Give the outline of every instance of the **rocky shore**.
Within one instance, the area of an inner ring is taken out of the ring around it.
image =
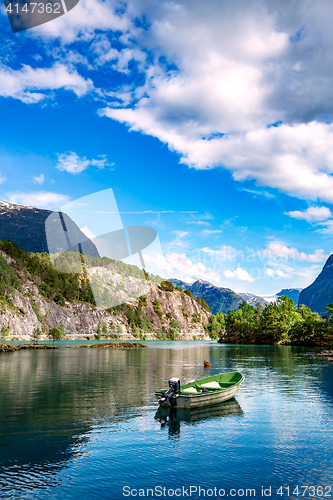
[[[106,349],[111,348],[146,348],[147,346],[143,344],[136,342],[108,342],[110,343],[104,342],[106,343],[92,344],[85,344],[70,346],[66,346],[64,347],[73,348],[102,348]]]
[[[15,346],[10,344],[3,343],[1,344],[0,345],[0,353],[3,352],[12,352],[20,350],[31,350],[35,349],[39,350],[52,349],[59,349],[59,347],[51,345],[45,344],[24,344]]]
[[[63,346],[63,348],[102,348],[106,349],[115,348],[120,348],[124,349],[133,348],[144,348],[148,346],[137,342],[104,342],[106,343],[90,344],[86,344],[67,346]],[[60,347],[46,344],[24,344],[15,346],[7,343],[2,343],[0,346],[0,353],[9,352],[13,352],[23,350],[39,350],[56,349]]]

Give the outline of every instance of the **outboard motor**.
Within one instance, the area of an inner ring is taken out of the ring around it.
[[[164,393],[162,393],[159,399],[159,404],[163,405],[162,404],[168,401],[171,406],[176,406],[177,401],[176,400],[177,396],[179,395],[180,389],[180,379],[174,377],[169,380],[169,390]]]

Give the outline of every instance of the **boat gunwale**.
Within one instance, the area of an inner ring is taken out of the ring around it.
[[[220,394],[220,393],[228,391],[242,384],[245,379],[244,375],[243,375],[239,372],[226,372],[229,373],[238,373],[243,376],[242,377],[239,381],[229,387],[225,388],[217,389],[207,393],[207,392],[198,393],[186,394],[179,394],[178,393],[177,398],[181,397],[182,398],[194,398],[216,394]],[[159,395],[165,392],[165,390],[158,390],[160,391],[155,391],[155,395]],[[185,384],[183,385],[189,385],[193,383],[198,382],[198,380],[204,380],[205,378],[204,379],[199,379],[195,381]],[[222,374],[218,374],[216,375],[220,375]],[[209,377],[205,377],[207,378],[211,378]]]

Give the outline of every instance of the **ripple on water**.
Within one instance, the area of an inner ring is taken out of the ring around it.
[[[261,492],[261,487],[304,484],[326,485],[332,482],[333,368],[307,349],[258,346],[227,346],[210,343],[161,343],[140,351],[59,350],[54,352],[25,352],[2,358],[0,369],[1,394],[0,405],[0,485],[2,498],[51,499],[73,498],[90,499],[123,498],[122,486],[151,487],[165,484],[178,486],[194,484],[209,487],[238,488],[255,488]],[[193,380],[210,374],[238,370],[245,374],[245,381],[231,406],[198,417],[193,413],[184,417],[155,419],[154,389],[165,386],[169,377],[176,374],[184,381]],[[209,370],[203,369],[203,360],[210,360]]]

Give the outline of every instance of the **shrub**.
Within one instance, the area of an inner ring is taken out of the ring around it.
[[[10,332],[10,328],[9,323],[6,327],[4,324],[1,328],[1,338],[5,338],[9,333]]]
[[[38,328],[34,328],[34,329],[30,337],[34,344],[37,344],[42,334],[42,331]]]
[[[99,324],[97,328],[97,333],[95,334],[95,338],[96,340],[100,340],[101,338],[101,329]]]
[[[39,306],[36,301],[32,298],[30,298],[30,303],[33,310],[34,311],[39,322],[42,323],[44,320],[45,319],[41,316]]]
[[[181,324],[175,320],[171,320],[170,323],[170,325],[167,334],[167,338],[171,340],[175,340],[176,336],[179,335],[179,334],[181,330]]]
[[[174,285],[169,281],[162,281],[159,287],[162,290],[168,292],[173,292],[174,290]]]
[[[61,325],[58,327],[56,326],[50,329],[47,335],[50,340],[52,339],[53,341],[53,345],[56,340],[61,340],[64,334],[64,327],[65,326]]]
[[[160,319],[161,319],[163,315],[163,311],[160,308],[160,303],[156,297],[155,300],[152,302],[155,313],[157,314]]]
[[[196,323],[200,323],[201,321],[201,314],[197,312],[196,311],[193,315],[192,322]]]

